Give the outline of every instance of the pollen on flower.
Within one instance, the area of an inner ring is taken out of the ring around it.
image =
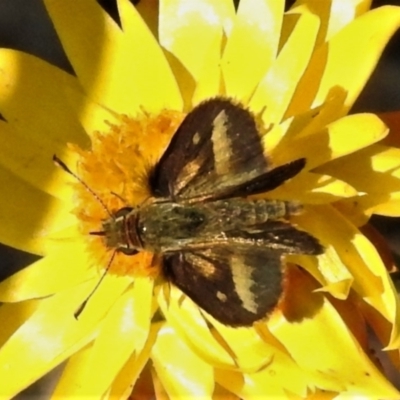
[[[157,115],[150,115],[144,112],[135,118],[120,114],[118,124],[106,122],[110,129],[105,132],[94,132],[91,136],[91,150],[84,150],[72,144],[71,148],[80,155],[76,173],[96,195],[98,199],[83,185],[77,181],[74,185],[76,206],[73,211],[80,221],[80,230],[88,244],[88,249],[95,260],[95,264],[102,268],[106,268],[114,250],[106,247],[103,237],[89,234],[102,230],[102,222],[110,217],[103,205],[112,214],[124,207],[134,207],[139,206],[151,196],[149,185],[149,173],[161,156],[184,116],[181,112],[164,110]],[[159,271],[159,263],[153,260],[153,255],[147,252],[142,252],[133,256],[116,253],[109,272],[121,275],[144,276],[157,276]]]

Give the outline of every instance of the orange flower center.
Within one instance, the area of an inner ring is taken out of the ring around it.
[[[79,182],[75,183],[76,206],[73,212],[78,217],[82,234],[87,238],[89,250],[96,260],[99,268],[103,269],[107,267],[115,250],[105,245],[104,237],[92,235],[89,233],[102,231],[102,222],[110,218],[109,213],[113,214],[123,207],[137,207],[152,195],[149,185],[149,177],[153,168],[161,156],[184,116],[181,112],[165,110],[155,116],[144,113],[136,118],[131,118],[125,115],[120,115],[118,124],[108,123],[110,129],[106,132],[95,132],[92,136],[92,148],[87,151],[72,145],[80,157],[78,164],[77,173],[90,189],[95,193],[98,199],[83,185]],[[157,276],[159,272],[159,263],[153,259],[153,255],[145,252],[132,256],[127,255],[117,252],[110,267],[110,272],[120,275],[145,276]]]

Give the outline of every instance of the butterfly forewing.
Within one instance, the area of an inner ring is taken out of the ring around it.
[[[171,142],[154,171],[152,186],[156,195],[163,197],[170,197],[174,199],[211,198],[215,199],[230,196],[241,187],[268,173],[271,168],[265,156],[264,151],[254,118],[249,111],[227,99],[216,98],[202,103],[187,115],[175,134]],[[282,175],[280,181],[275,183],[275,187],[296,173],[305,165],[303,164],[288,176]],[[262,178],[264,185],[267,180]],[[268,183],[271,187],[272,179]]]

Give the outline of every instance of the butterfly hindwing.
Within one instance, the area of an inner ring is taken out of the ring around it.
[[[322,247],[317,240],[306,232],[299,230],[288,223],[280,221],[268,221],[264,224],[254,226],[244,230],[233,230],[222,233],[223,240],[211,239],[210,243],[193,243],[191,248],[182,249],[165,255],[163,268],[165,277],[179,288],[198,305],[222,323],[232,326],[249,326],[254,322],[267,316],[275,307],[282,293],[282,276],[281,259],[283,254],[318,254],[322,251]]]
[[[259,193],[271,190],[298,173],[304,166],[304,158],[272,170],[265,156],[264,151],[254,118],[249,111],[228,99],[215,98],[206,101],[194,108],[185,118],[175,134],[155,169],[152,178],[152,187],[157,197],[167,197],[175,199],[211,198],[215,199]]]
[[[265,317],[273,310],[280,298],[282,291],[281,253],[267,248],[253,248],[246,246],[234,248],[224,246],[194,251],[184,251],[165,256],[164,264],[164,273],[167,278],[203,309],[223,324],[233,326],[248,326]]]

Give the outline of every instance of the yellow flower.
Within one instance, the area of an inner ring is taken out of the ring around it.
[[[302,0],[284,14],[284,0],[241,0],[237,13],[231,0],[166,0],[157,5],[145,0],[135,8],[126,0],[118,0],[122,29],[92,0],[45,0],[46,6],[76,75],[72,76],[32,56],[9,49],[0,49],[0,136],[0,177],[3,193],[0,199],[0,242],[44,257],[0,284],[0,391],[2,398],[10,398],[62,362],[68,360],[53,395],[99,398],[125,398],[132,392],[138,399],[151,381],[156,397],[243,398],[356,398],[395,398],[400,397],[371,353],[367,328],[372,330],[394,365],[399,366],[399,300],[381,256],[364,227],[372,213],[395,216],[400,215],[400,150],[381,141],[389,130],[375,114],[347,114],[373,69],[386,42],[400,25],[400,8],[386,6],[369,12],[368,0]],[[284,298],[268,320],[257,323],[251,328],[229,328],[206,315],[177,289],[160,281],[150,255],[118,256],[77,319],[73,316],[94,288],[111,260],[100,238],[88,235],[106,216],[101,205],[83,186],[51,162],[55,153],[86,182],[111,211],[127,204],[138,205],[149,195],[148,172],[160,157],[183,116],[201,101],[219,95],[237,99],[257,116],[266,152],[274,166],[305,157],[308,165],[298,176],[264,196],[268,198],[302,201],[305,211],[291,221],[321,240],[326,250],[321,256],[287,256]]]

